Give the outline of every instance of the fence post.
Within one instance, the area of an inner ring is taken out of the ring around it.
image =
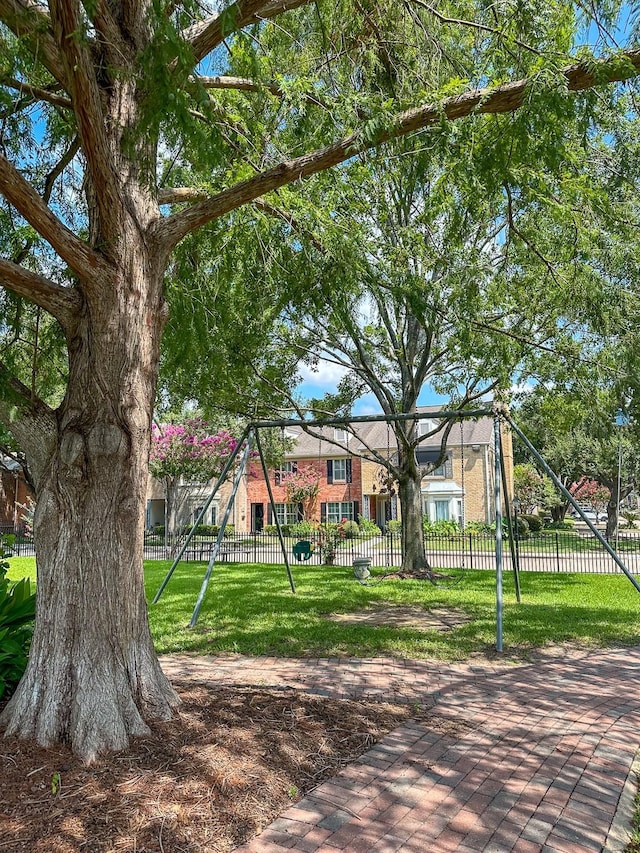
[[[556,557],[557,571],[560,572],[560,567],[559,544],[559,536],[558,531],[555,531],[556,554]]]
[[[473,549],[473,537],[471,533],[469,533],[469,540],[470,568],[474,570]]]

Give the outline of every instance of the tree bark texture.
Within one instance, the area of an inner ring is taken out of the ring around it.
[[[27,671],[0,719],[8,734],[34,739],[43,746],[66,740],[82,758],[91,762],[100,752],[125,749],[130,737],[148,732],[148,720],[169,718],[179,701],[160,668],[150,635],[144,590],[143,565],[144,516],[151,420],[155,396],[160,340],[165,313],[161,289],[163,269],[162,252],[145,238],[146,195],[130,187],[117,212],[119,237],[109,253],[115,260],[111,279],[80,281],[82,304],[67,327],[69,378],[66,395],[54,418],[53,434],[46,437],[48,453],[33,454],[37,499],[34,527],[38,558],[37,619]],[[45,436],[36,434],[32,445],[42,445]]]
[[[430,571],[425,551],[422,518],[421,472],[415,458],[415,454],[412,449],[409,453],[401,450],[399,463],[398,494],[402,515],[401,537],[402,545],[402,572],[419,575],[424,577]]]

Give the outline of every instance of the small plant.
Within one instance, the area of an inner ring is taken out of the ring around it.
[[[387,532],[393,535],[400,535],[402,527],[401,521],[397,520],[391,520],[386,523],[386,528]]]
[[[329,523],[319,525],[316,534],[315,546],[319,550],[323,564],[328,565],[333,565],[340,542],[346,538],[342,524]]]
[[[54,797],[59,793],[61,786],[61,776],[59,772],[55,772],[52,776],[51,783],[51,792]]]
[[[35,616],[35,593],[31,593],[30,582],[27,577],[11,585],[6,577],[9,566],[8,559],[11,555],[12,537],[4,536],[0,541],[0,697],[15,687],[25,671],[32,630],[32,623]]]
[[[631,528],[635,527],[635,523],[640,520],[640,516],[637,512],[630,509],[624,509],[620,513],[625,522],[625,526]]]

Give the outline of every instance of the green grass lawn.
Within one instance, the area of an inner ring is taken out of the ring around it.
[[[237,652],[253,655],[299,656],[395,656],[463,659],[473,652],[490,650],[495,644],[495,573],[488,571],[466,571],[454,585],[434,586],[428,582],[388,579],[364,587],[354,579],[349,568],[293,565],[297,594],[291,594],[284,566],[225,563],[215,567],[196,629],[187,628],[206,567],[203,563],[181,563],[158,604],[149,606],[151,627],[159,653],[186,651],[200,653]],[[551,643],[570,642],[594,646],[640,643],[640,595],[624,576],[525,572],[521,573],[522,603],[516,604],[512,576],[505,574],[504,647],[508,657],[509,649],[536,647]],[[446,633],[409,627],[351,625],[326,619],[328,613],[349,614],[368,607],[392,604],[415,605],[426,609],[453,607],[469,615],[472,621]],[[171,563],[162,560],[146,563],[147,594],[150,602]],[[35,576],[34,558],[11,559],[10,577]]]

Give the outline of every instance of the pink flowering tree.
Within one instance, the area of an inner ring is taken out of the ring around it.
[[[174,538],[178,531],[185,504],[189,496],[188,484],[202,484],[219,475],[226,461],[237,445],[237,439],[225,429],[214,434],[201,418],[192,418],[181,424],[153,425],[149,464],[151,474],[164,483],[166,504],[165,521],[165,533],[168,541]]]
[[[580,503],[586,504],[590,505],[597,515],[598,519],[603,516],[608,504],[611,494],[610,489],[603,485],[592,479],[583,479],[578,483],[573,485],[570,489],[572,496]]]
[[[314,468],[307,466],[285,475],[280,483],[284,486],[286,501],[291,504],[302,504],[303,519],[308,520],[313,517],[319,492],[320,473]]]

